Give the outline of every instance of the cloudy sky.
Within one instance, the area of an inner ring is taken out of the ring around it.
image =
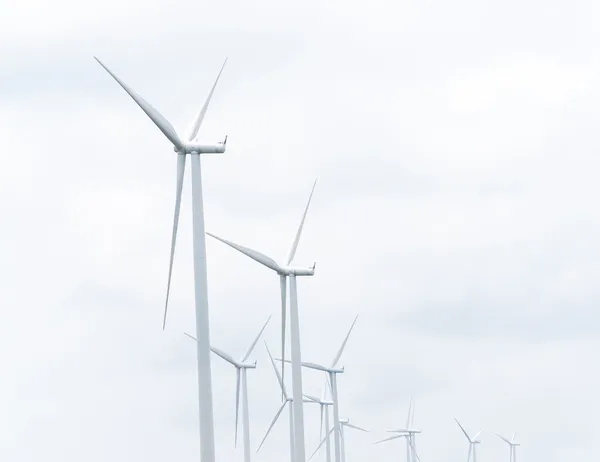
[[[347,371],[339,380],[341,413],[373,433],[347,433],[348,462],[404,457],[403,442],[373,445],[386,429],[404,423],[410,397],[416,398],[415,424],[424,430],[417,443],[422,462],[465,459],[468,445],[453,419],[456,415],[471,433],[485,427],[479,460],[498,462],[508,459],[508,448],[492,433],[517,434],[522,443],[519,458],[527,461],[596,460],[600,457],[598,388],[600,233],[597,130],[600,120],[600,61],[598,55],[600,3],[591,1],[325,1],[310,0],[293,7],[273,0],[208,2],[183,0],[116,1],[33,0],[0,4],[0,257],[0,302],[4,315],[0,328],[0,459],[13,461],[193,461],[199,458],[195,347],[182,333],[194,330],[189,173],[186,180],[167,331],[161,330],[175,184],[175,156],[167,140],[93,59],[95,54],[182,130],[202,103],[225,55],[230,57],[200,136],[211,143],[229,134],[227,154],[203,159],[207,229],[280,258],[286,254],[315,176],[319,180],[296,261],[301,265],[317,261],[316,276],[299,281],[303,359],[330,362],[355,314],[361,314],[341,362]],[[274,314],[264,339],[278,351],[278,280],[271,272],[216,241],[207,242],[212,344],[240,357],[266,318]],[[235,372],[227,363],[212,358],[218,460],[242,460],[242,452],[233,448]],[[250,374],[251,438],[256,447],[279,404],[278,386],[262,343],[255,353],[259,368]],[[283,417],[254,461],[274,462],[288,459],[287,420]],[[318,443],[318,408],[306,407],[307,452]],[[322,376],[306,372],[305,391],[319,394]]]

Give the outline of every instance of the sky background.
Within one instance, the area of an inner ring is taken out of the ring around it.
[[[319,179],[296,260],[299,265],[317,262],[316,276],[299,280],[302,350],[305,361],[331,361],[355,314],[360,316],[341,362],[347,370],[339,380],[341,416],[373,431],[369,434],[347,432],[347,461],[404,459],[404,443],[371,444],[405,421],[410,396],[416,399],[415,425],[424,429],[416,442],[422,462],[465,460],[468,446],[453,417],[474,433],[484,427],[479,461],[507,461],[509,448],[492,433],[518,434],[520,461],[598,460],[600,453],[598,338],[600,290],[600,214],[597,209],[600,106],[599,3],[592,1],[304,1],[300,7],[277,1],[40,1],[4,2],[0,7],[0,257],[0,302],[5,316],[0,326],[0,458],[12,461],[193,461],[199,459],[195,347],[183,332],[194,332],[190,181],[187,171],[167,330],[161,330],[175,189],[175,156],[170,143],[92,57],[96,55],[182,131],[200,107],[225,56],[230,58],[201,131],[201,139],[212,143],[229,134],[226,154],[202,159],[207,230],[280,258],[286,256],[315,176]],[[274,316],[264,338],[277,353],[280,321],[277,276],[217,241],[207,241],[212,344],[240,357],[268,316]],[[229,364],[213,356],[217,461],[243,460],[241,448],[233,449],[235,371]],[[256,448],[280,402],[277,383],[262,342],[256,349],[257,370],[249,373],[252,444]],[[255,461],[274,462],[289,458],[287,420],[284,414]],[[307,453],[318,444],[318,407],[305,407]],[[305,391],[318,395],[324,380],[320,374],[307,371]]]

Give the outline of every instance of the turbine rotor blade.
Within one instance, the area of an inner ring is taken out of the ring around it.
[[[248,358],[252,352],[261,336],[268,324],[272,316],[269,316],[269,317],[261,329],[259,333],[251,345],[242,359],[241,362],[244,363]]]
[[[264,443],[268,435],[278,419],[282,412],[285,407],[288,403],[287,401],[284,401],[281,405],[271,423],[257,450],[257,452],[258,452]]]
[[[235,438],[234,447],[237,447],[238,421],[239,417],[239,409],[240,387],[240,378],[241,372],[239,368],[236,368],[236,402],[235,425]]]
[[[169,297],[171,284],[171,280],[173,265],[178,226],[181,204],[184,174],[185,173],[186,155],[184,154],[177,154],[177,173],[176,196],[173,225],[168,276],[167,290],[163,320],[163,330],[165,330],[167,314]]]
[[[171,124],[165,117],[132,89],[121,80],[96,57],[93,58],[105,69],[130,96],[154,123],[175,147],[177,151],[183,150],[184,145]]]
[[[322,439],[323,427],[324,408],[324,406],[322,405],[320,405],[320,430],[319,437],[320,441]]]
[[[454,418],[460,428],[470,443],[472,442],[472,441],[468,434],[464,428],[456,418]]]
[[[402,438],[406,436],[408,436],[403,434],[401,435],[396,435],[380,440],[373,443],[374,444],[378,444],[396,439]]]
[[[411,428],[411,412],[413,404],[413,400],[412,395],[410,398],[408,414],[406,424],[406,429]]]
[[[325,442],[328,437],[330,436],[334,429],[335,423],[334,426],[330,429],[326,435],[321,441],[320,443],[315,450],[311,455],[308,460],[310,460],[314,457]]]
[[[266,348],[272,365],[277,376],[284,398],[287,399],[287,394],[285,389],[285,385],[283,381],[283,379],[278,370],[274,360],[267,345],[265,344]]]
[[[274,260],[267,256],[259,252],[249,248],[240,245],[233,242],[217,236],[211,233],[206,232],[207,235],[214,238],[242,253],[254,260],[275,271],[279,273],[283,271],[283,270]]]
[[[477,439],[481,434],[484,430],[485,429],[481,429],[475,436],[473,439],[473,441],[477,441]]]
[[[287,300],[287,277],[284,275],[280,275],[280,281],[281,303],[281,352],[282,358],[285,358],[285,351],[286,329],[286,322]],[[284,374],[285,368],[284,361],[281,365],[282,369],[282,382],[286,374]]]
[[[237,368],[238,368],[242,365],[236,361],[233,357],[221,350],[215,347],[210,346],[210,348],[212,352],[231,364]]]
[[[412,450],[414,455],[419,462],[420,460],[420,459],[418,455],[415,447],[412,438],[408,437],[407,440],[408,441],[410,446]]]
[[[314,191],[317,182],[316,178],[311,191],[311,192],[300,223],[298,228],[291,248],[287,258],[287,266],[291,263],[296,253],[305,221],[310,204]]]
[[[512,442],[503,436],[497,433],[495,433],[495,435],[507,443],[507,444],[512,445]]]
[[[185,335],[192,339],[192,340],[197,341],[196,337],[195,337],[190,334],[186,332],[184,332],[184,336]]]
[[[331,365],[331,368],[334,368],[339,360],[344,350],[354,326],[358,318],[358,314],[354,320],[346,336]]]
[[[369,432],[369,431],[363,428],[349,423],[345,423],[344,426],[358,430],[365,432]]]
[[[209,94],[203,106],[195,118],[192,125],[189,130],[187,134],[187,141],[192,141],[196,137],[205,115],[222,72],[227,62],[227,58],[226,58],[209,93]]]

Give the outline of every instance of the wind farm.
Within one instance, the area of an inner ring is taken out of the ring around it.
[[[301,350],[301,312],[298,297],[297,277],[315,275],[316,262],[309,266],[293,266],[317,183],[315,179],[288,253],[284,259],[276,260],[263,253],[205,230],[202,182],[201,154],[225,154],[227,137],[220,143],[204,144],[197,141],[197,136],[227,60],[223,64],[203,105],[182,139],[169,121],[106,66],[96,57],[97,61],[137,104],[172,144],[176,157],[175,205],[162,328],[166,328],[169,299],[182,196],[186,158],[190,155],[192,166],[193,256],[196,332],[184,334],[196,343],[200,434],[200,462],[214,462],[219,460],[215,446],[213,388],[210,352],[235,368],[236,375],[235,398],[235,421],[233,444],[237,447],[241,404],[243,443],[243,462],[252,461],[250,402],[247,371],[257,369],[258,362],[250,359],[271,318],[264,323],[243,356],[236,360],[229,352],[211,345],[208,300],[208,280],[205,234],[275,272],[279,276],[281,325],[280,332],[280,345],[281,357],[274,359],[265,342],[268,361],[275,375],[280,393],[271,396],[271,402],[281,402],[255,451],[258,456],[282,414],[287,411],[289,436],[289,454],[283,457],[293,462],[305,462],[322,453],[324,461],[346,462],[356,460],[347,449],[347,441],[358,437],[350,432],[371,433],[367,429],[341,417],[340,406],[344,415],[352,411],[347,404],[339,401],[338,376],[346,371],[339,364],[359,316],[355,316],[333,359],[323,363],[304,361]],[[417,451],[416,436],[423,431],[414,426],[414,402],[411,396],[405,427],[386,431],[394,435],[373,442],[378,444],[402,439],[406,440],[406,462],[427,461]],[[316,428],[316,424],[306,424],[305,405],[320,409],[319,443],[307,459],[306,430]],[[324,373],[324,384],[320,397],[305,392],[303,373]],[[477,446],[481,444],[482,429],[472,438],[456,418],[455,420],[468,443],[467,462],[477,462]],[[510,447],[510,462],[516,462],[516,447],[515,434],[510,440],[498,434],[496,435]],[[290,359],[286,359],[286,328],[288,321],[288,282],[289,288]],[[285,369],[285,363],[291,364],[292,394],[287,393]],[[332,411],[331,426],[329,407]]]

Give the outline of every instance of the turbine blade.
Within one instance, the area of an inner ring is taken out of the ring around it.
[[[477,441],[477,439],[481,434],[484,430],[485,429],[481,429],[475,436],[473,439],[473,441]]]
[[[412,438],[408,437],[407,440],[408,441],[410,446],[412,450],[414,455],[419,462],[420,460],[420,459],[418,455],[415,447]]]
[[[516,432],[514,432],[512,437],[511,442],[514,442],[516,438]]]
[[[311,191],[311,192],[300,223],[298,228],[291,248],[287,258],[287,264],[289,265],[292,261],[295,255],[300,239],[304,224],[310,204],[314,191],[317,182],[316,178]]]
[[[285,389],[285,385],[283,381],[283,379],[278,370],[274,360],[267,345],[265,344],[266,348],[272,365],[277,376],[284,398],[287,399],[287,394]]]
[[[403,433],[407,434],[409,433],[408,429],[394,429],[392,430],[386,430],[387,433]]]
[[[96,57],[94,57],[99,64],[109,73],[130,96],[162,132],[171,142],[175,147],[179,151],[183,149],[184,145],[171,124],[165,117],[132,89],[121,80]]]
[[[231,364],[237,368],[241,366],[233,357],[221,350],[215,347],[210,346],[210,348],[212,352]]]
[[[196,337],[195,337],[188,333],[184,332],[184,335],[188,336],[190,338],[195,341],[197,341]]]
[[[269,322],[271,318],[271,316],[269,316],[269,317],[261,329],[259,333],[249,348],[241,361],[243,363],[247,360],[250,355],[255,347],[262,334]]]
[[[282,412],[285,407],[288,403],[287,401],[284,401],[281,405],[267,430],[265,435],[262,440],[257,450],[257,452],[258,452],[264,443],[268,435],[278,419]]]
[[[468,434],[461,424],[460,423],[456,418],[454,418],[456,421],[458,425],[470,443],[472,441]]]
[[[347,423],[343,424],[347,427],[351,428],[365,432],[369,432],[369,431],[363,428],[349,423]]]
[[[246,247],[240,245],[233,242],[217,236],[211,233],[206,232],[206,234],[218,240],[240,252],[269,268],[277,272],[281,272],[282,268],[271,258],[261,253]]]
[[[308,460],[311,460],[316,454],[325,442],[326,440],[333,431],[334,429],[334,427],[332,427],[321,441],[315,450],[311,455]]]
[[[396,435],[380,440],[373,443],[374,444],[378,444],[396,439],[397,439],[407,436],[403,434],[401,435]]]
[[[331,365],[331,368],[334,368],[338,362],[344,350],[350,335],[355,324],[358,318],[358,314],[354,320],[346,336]]]
[[[280,275],[281,306],[281,352],[282,358],[285,358],[285,348],[286,326],[286,317],[287,295],[287,277],[284,275]],[[282,382],[285,376],[285,365],[282,361],[281,368],[282,366]]]
[[[412,395],[410,398],[408,414],[406,424],[406,429],[411,428],[411,421],[410,423],[411,416],[411,412],[413,404],[413,400]]]
[[[237,447],[238,421],[239,417],[239,409],[240,387],[240,372],[241,372],[239,368],[236,368],[236,402],[235,425],[235,438],[234,447]]]
[[[511,441],[506,438],[503,436],[497,433],[495,433],[495,435],[504,441],[508,444],[511,445]]]
[[[301,362],[302,367],[318,370],[326,372],[329,372],[329,370],[324,366],[314,363],[305,362]]]
[[[311,395],[305,394],[303,394],[303,396],[314,402],[320,403],[318,402],[322,401],[318,398]]]
[[[221,68],[205,102],[203,106],[199,112],[196,116],[187,134],[187,140],[192,141],[196,137],[205,115],[222,72],[227,62],[227,58],[226,58]]]
[[[416,404],[414,400],[411,396],[412,404],[413,402],[412,408],[412,412],[410,424],[410,428],[414,428],[414,417]]]
[[[171,279],[173,266],[174,256],[177,234],[180,211],[184,174],[185,170],[186,156],[185,154],[177,154],[177,173],[176,196],[173,225],[168,276],[167,290],[163,320],[163,330],[165,329],[171,283]]]
[[[467,462],[471,461],[470,460],[473,448],[472,444],[470,442],[469,448]]]

